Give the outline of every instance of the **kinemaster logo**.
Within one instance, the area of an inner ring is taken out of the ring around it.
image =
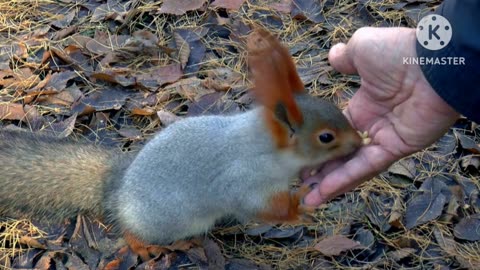
[[[416,30],[416,37],[419,44],[429,51],[438,51],[438,55],[441,55],[442,51],[450,42],[452,38],[454,29],[450,23],[444,16],[433,14],[423,17],[418,24]],[[412,65],[465,65],[465,57],[449,56],[447,57],[439,56],[437,57],[403,57],[403,64]]]

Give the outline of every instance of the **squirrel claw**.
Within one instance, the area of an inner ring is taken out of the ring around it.
[[[316,211],[316,207],[312,206],[308,206],[304,204],[304,198],[313,188],[313,186],[309,185],[302,185],[298,190],[294,192],[293,197],[294,195],[294,200],[298,202],[298,208],[299,220],[305,222],[313,222],[313,218],[309,215],[312,214]]]

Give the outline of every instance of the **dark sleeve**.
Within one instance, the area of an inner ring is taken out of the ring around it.
[[[426,49],[417,42],[417,55],[420,57],[431,57],[440,59],[443,57],[463,57],[465,61],[464,65],[455,65],[423,64],[421,67],[426,78],[435,91],[449,104],[457,111],[475,122],[480,123],[480,0],[445,0],[435,13],[441,15],[449,20],[452,27],[452,38],[449,44],[442,49],[434,51]]]

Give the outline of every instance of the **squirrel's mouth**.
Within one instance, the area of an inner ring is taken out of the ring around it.
[[[300,170],[299,178],[301,183],[307,182],[309,178],[313,176],[317,179],[322,179],[326,175],[335,169],[340,165],[346,162],[352,158],[359,149],[359,147],[352,146],[351,148],[346,151],[345,150],[346,154],[340,157],[325,161],[313,166],[308,166]]]

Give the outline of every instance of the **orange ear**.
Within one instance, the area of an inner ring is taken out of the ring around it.
[[[303,116],[294,99],[294,93],[299,93],[304,91],[304,86],[298,75],[293,61],[287,49],[271,34],[267,31],[258,27],[247,37],[248,63],[254,83],[254,92],[258,101],[266,107],[266,122],[278,147],[282,148],[288,146],[288,131],[279,123],[274,114],[278,105],[284,106],[287,114],[287,117],[291,124],[299,126],[303,123]]]

